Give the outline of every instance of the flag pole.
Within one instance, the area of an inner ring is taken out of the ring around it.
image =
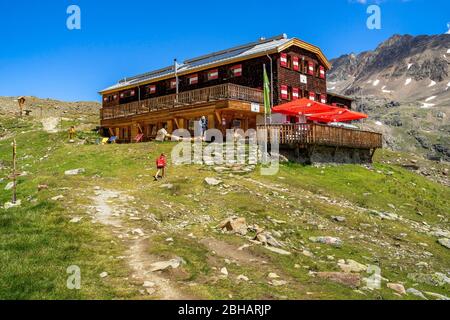
[[[178,103],[179,86],[178,75],[178,66],[177,59],[174,59],[175,79],[176,77],[176,98],[175,102]]]

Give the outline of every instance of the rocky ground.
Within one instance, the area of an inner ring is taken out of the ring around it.
[[[379,151],[372,166],[344,165],[303,166],[284,162],[276,176],[262,176],[259,165],[228,163],[220,165],[175,165],[170,159],[166,179],[154,182],[154,158],[162,152],[171,154],[174,143],[154,143],[119,145],[96,145],[95,118],[97,111],[93,107],[90,114],[66,113],[67,120],[57,121],[59,115],[33,116],[18,119],[11,115],[1,116],[2,135],[0,142],[0,256],[3,265],[0,274],[0,297],[18,299],[181,299],[446,299],[450,294],[450,244],[448,163],[428,160],[412,153]],[[14,137],[18,145],[18,205],[11,205],[11,142]],[[66,286],[68,267],[75,265],[81,269],[82,280],[80,290],[69,290]],[[77,126],[77,138],[72,142],[67,141],[66,129],[73,124]]]

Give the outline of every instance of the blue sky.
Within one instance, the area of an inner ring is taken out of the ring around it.
[[[255,40],[262,36],[269,37],[283,32],[320,46],[329,59],[345,53],[358,52],[374,48],[382,41],[394,34],[442,34],[448,30],[447,24],[450,20],[450,0],[355,0],[275,1],[257,0],[196,1],[108,0],[67,0],[50,1],[17,0],[0,2],[0,96],[32,95],[71,101],[92,100],[100,101],[97,91],[115,83],[118,79],[169,65],[175,57],[182,60]],[[366,28],[367,7],[376,2],[381,8],[382,30],[370,30]],[[75,4],[81,8],[81,30],[68,30],[66,26],[67,6]]]

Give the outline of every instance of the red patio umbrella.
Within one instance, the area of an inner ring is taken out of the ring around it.
[[[366,118],[368,118],[368,115],[361,113],[352,111],[342,108],[337,108],[336,110],[328,112],[319,113],[312,115],[308,116],[309,120],[329,123],[330,122],[343,122],[347,121],[358,120]]]
[[[274,107],[272,111],[276,113],[280,113],[290,115],[304,115],[328,112],[338,109],[338,107],[336,107],[321,103],[317,102],[305,98],[301,98],[303,99],[294,100],[290,102]]]

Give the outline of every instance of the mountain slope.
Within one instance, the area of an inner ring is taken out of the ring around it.
[[[344,55],[332,61],[333,67],[328,76],[329,84],[329,90],[354,97],[359,110],[369,113],[371,117],[367,124],[371,128],[381,131],[385,134],[387,146],[393,149],[422,153],[433,159],[438,159],[450,160],[450,127],[449,123],[450,109],[450,35],[425,36],[395,35],[379,45],[375,50],[361,53]]]
[[[43,129],[40,118],[0,116],[4,133],[0,144],[0,299],[151,299],[188,297],[206,299],[421,299],[412,293],[422,292],[429,300],[450,296],[449,272],[450,249],[441,244],[450,241],[449,222],[450,191],[447,186],[405,169],[401,165],[413,164],[446,180],[450,165],[438,164],[409,155],[378,151],[374,166],[347,165],[319,167],[282,163],[276,176],[261,176],[259,167],[247,172],[235,167],[188,165],[176,166],[169,162],[166,180],[153,182],[154,160],[162,152],[170,155],[175,144],[170,142],[104,145],[86,144],[86,137],[98,138],[91,130],[97,123],[75,113],[64,113],[67,118],[52,133]],[[11,144],[13,137],[18,143],[18,196],[22,205],[5,210],[4,205],[10,200]],[[237,233],[219,229],[222,220],[233,216],[246,219],[247,228]],[[80,266],[82,278],[80,290],[67,290],[68,266]],[[380,287],[368,289],[366,279],[373,279],[371,270],[380,270]],[[66,132],[70,123],[77,123],[78,132],[74,143],[68,143]],[[168,261],[177,267],[157,272],[150,272],[156,262],[160,266]],[[402,284],[411,293],[398,295],[387,283]],[[65,171],[81,168],[78,175],[66,175]],[[209,185],[204,178],[214,178],[222,183]]]

